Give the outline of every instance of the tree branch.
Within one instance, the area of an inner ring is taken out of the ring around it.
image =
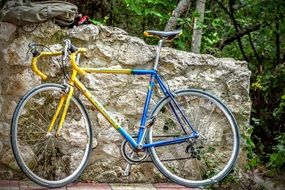
[[[249,33],[248,35],[251,46],[254,52],[254,54],[256,58],[260,65],[262,63],[262,59],[261,61],[260,57],[257,52],[255,47],[251,38],[251,34]]]
[[[239,27],[234,15],[234,11],[233,7],[234,3],[234,0],[229,0],[229,9],[230,17],[233,22],[235,29],[235,30],[238,34],[239,30]],[[241,37],[237,38],[239,47],[242,54],[245,60],[248,62],[248,59],[244,51],[241,39],[239,38]]]
[[[166,25],[164,30],[167,31],[175,30],[177,25],[178,18],[187,11],[189,6],[190,6],[191,3],[192,5],[192,0],[180,0],[180,1],[175,9],[172,14],[172,15],[168,21]]]
[[[249,38],[250,44],[254,52],[255,56],[259,63],[260,64],[261,64],[261,60],[252,41],[250,33],[254,31],[254,27],[255,26],[257,27],[259,25],[259,27],[255,29],[257,30],[259,29],[261,25],[259,24],[256,25],[250,26],[248,29],[250,30],[248,31],[247,31],[242,35],[240,37],[236,36],[239,34],[236,34],[233,36],[227,39],[221,43],[219,45],[220,49],[224,49],[222,48],[227,45],[236,40],[237,40],[242,37],[246,34],[247,34]],[[244,31],[239,23],[236,22],[234,16],[231,12],[229,12],[227,8],[221,3],[217,0],[213,0],[230,16],[230,17],[233,22],[237,25],[240,30]],[[230,8],[231,11],[233,11],[233,8]],[[250,29],[250,28],[253,29],[251,32]],[[241,33],[243,32],[239,32],[237,33]],[[228,41],[228,42],[225,41],[229,40]],[[246,28],[245,30],[247,30]],[[232,41],[231,39],[232,37]]]
[[[223,41],[219,43],[219,44],[215,46],[218,47],[222,50],[225,46],[242,37],[245,35],[249,34],[254,31],[256,31],[260,28],[261,24],[256,24],[258,25],[253,25],[248,27],[248,28],[241,30],[240,30],[232,36],[227,38]]]
[[[217,0],[214,1],[228,14],[228,15],[232,15],[231,14],[225,6],[223,6],[223,4]]]

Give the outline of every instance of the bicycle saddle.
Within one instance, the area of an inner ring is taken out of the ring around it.
[[[148,37],[154,37],[152,36],[162,38],[167,38],[167,40],[170,40],[174,38],[178,35],[182,34],[182,30],[180,28],[179,30],[171,31],[162,31],[148,30],[144,31],[144,33],[143,34]]]

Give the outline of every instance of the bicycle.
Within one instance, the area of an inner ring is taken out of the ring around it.
[[[46,75],[38,69],[37,64],[39,58],[45,56],[62,56],[62,62],[67,64],[69,59],[71,74],[66,76],[63,84],[46,83],[33,88],[22,97],[15,110],[12,121],[11,137],[12,147],[17,163],[28,178],[40,185],[54,188],[64,186],[76,180],[81,174],[86,166],[92,147],[92,135],[91,122],[85,107],[74,92],[76,88],[110,123],[122,136],[126,140],[122,143],[121,150],[124,159],[129,163],[126,168],[125,173],[129,173],[131,164],[144,162],[149,155],[153,163],[161,173],[175,183],[189,187],[201,187],[214,184],[222,180],[232,169],[237,159],[240,139],[238,126],[232,113],[222,101],[204,90],[192,89],[179,90],[172,92],[165,81],[159,76],[158,69],[161,48],[165,40],[171,40],[180,34],[182,30],[170,31],[172,32],[152,31],[144,31],[145,36],[154,36],[160,38],[157,48],[153,70],[133,69],[88,68],[79,66],[81,54],[88,52],[85,48],[76,48],[69,40],[65,40],[63,51],[53,52],[38,51],[36,45],[32,45],[32,70],[45,81]],[[132,136],[115,120],[78,79],[77,75],[100,74],[120,74],[149,75],[150,79],[138,134]],[[157,102],[152,111],[148,112],[154,88],[157,84],[164,96]]]

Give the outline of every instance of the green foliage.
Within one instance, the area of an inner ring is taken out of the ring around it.
[[[285,133],[282,133],[276,138],[277,142],[277,144],[273,146],[273,153],[271,154],[269,154],[270,159],[269,163],[269,167],[273,169],[274,170],[280,171],[280,170],[285,168],[285,137]]]
[[[163,17],[160,11],[154,7],[164,6],[166,5],[165,1],[159,0],[125,0],[125,4],[126,3],[128,8],[132,11],[134,11],[137,15],[142,16],[146,16],[151,15],[159,18],[163,18]]]
[[[242,137],[245,141],[245,145],[244,150],[246,150],[247,154],[248,161],[246,165],[245,164],[245,169],[247,170],[251,170],[257,166],[261,163],[261,161],[259,157],[255,152],[256,147],[254,143],[251,138],[251,136],[253,132],[253,128],[251,127],[247,129],[247,130],[243,135],[242,133]],[[254,122],[259,122],[259,119],[254,119],[254,118],[252,119],[256,121]]]
[[[190,51],[191,47],[191,43],[192,31],[191,26],[192,28],[192,17],[188,17],[186,18],[182,18],[178,19],[178,23],[179,25],[183,31],[182,35],[180,35],[178,39],[175,41],[174,42],[175,47],[178,49],[183,50]]]
[[[279,107],[275,108],[273,114],[274,117],[280,120],[283,119],[280,117],[284,116],[285,110],[285,95],[281,96],[281,101],[279,105]]]
[[[129,20],[129,21],[132,26],[133,31],[131,30],[130,32],[140,36],[142,36],[142,32],[147,29],[152,29],[163,30],[165,25],[171,14],[176,5],[170,0],[124,0],[126,8],[131,16]]]
[[[108,17],[104,17],[106,18],[98,20],[94,19],[89,19],[89,21],[95,25],[106,25],[106,21],[108,20]]]
[[[202,43],[202,52],[207,53],[215,54],[216,55],[220,55],[220,51],[214,46],[222,40],[224,33],[220,32],[220,31],[225,29],[226,28],[226,22],[224,19],[220,18],[215,18],[210,10],[205,13],[205,22],[207,25],[207,27],[205,27],[204,32]]]

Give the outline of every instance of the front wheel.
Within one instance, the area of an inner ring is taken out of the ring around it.
[[[34,88],[25,95],[18,104],[13,116],[11,130],[11,140],[13,153],[19,166],[22,170],[31,180],[40,185],[53,188],[67,185],[77,179],[87,164],[87,160],[91,150],[92,138],[91,124],[85,108],[79,99],[73,96],[71,99],[64,123],[62,127],[60,136],[56,135],[56,130],[59,122],[60,114],[52,131],[47,132],[51,121],[55,113],[62,96],[66,96],[66,88],[60,85],[54,84],[44,84]]]
[[[166,97],[158,103],[151,114],[151,117],[156,117],[156,123],[149,129],[148,138],[148,142],[151,143],[160,140],[172,139],[178,137],[184,136],[193,132],[191,127],[199,134],[198,138],[188,140],[182,143],[149,148],[150,155],[154,163],[161,173],[174,182],[189,187],[200,187],[214,184],[223,179],[229,173],[236,162],[239,150],[239,132],[236,121],[230,111],[220,100],[206,92],[200,90],[190,89],[175,92],[175,104],[170,97]],[[181,124],[186,129],[182,130]],[[176,103],[180,108],[175,107]]]

